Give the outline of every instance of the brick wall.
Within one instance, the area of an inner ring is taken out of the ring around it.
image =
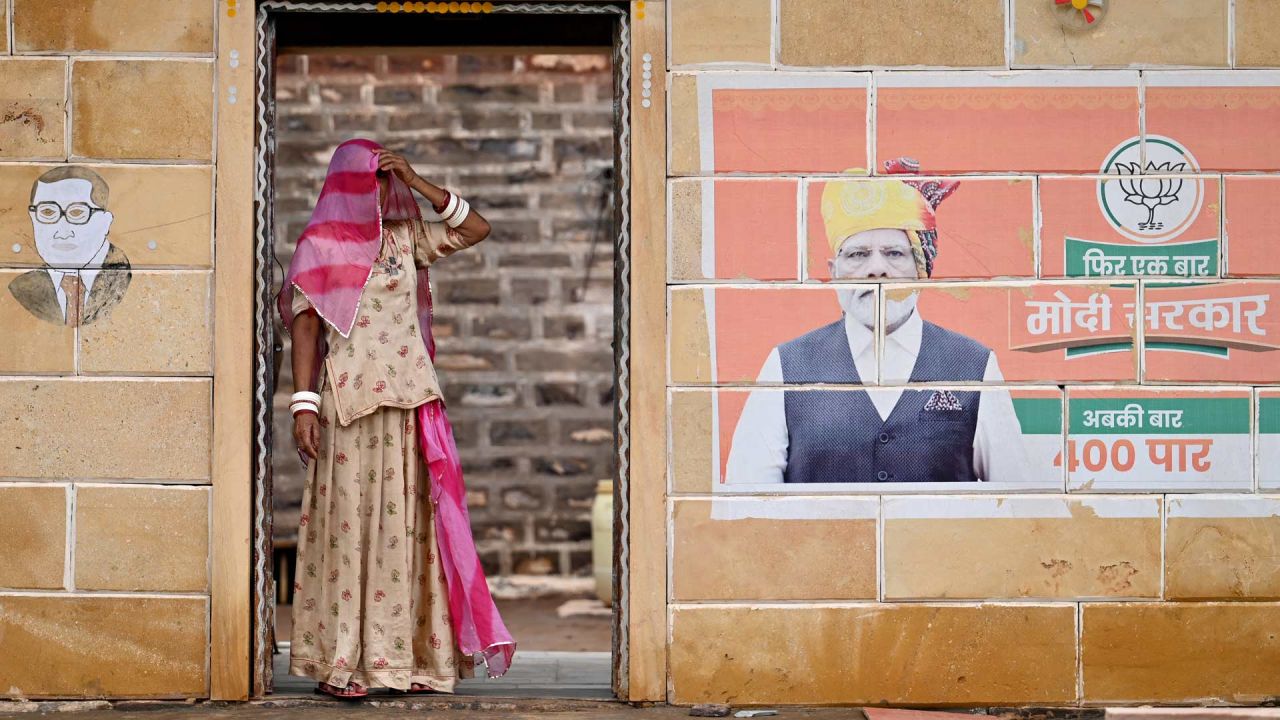
[[[479,246],[442,261],[433,268],[439,370],[466,473],[474,531],[488,572],[503,574],[582,574],[590,571],[589,507],[597,480],[612,477],[612,214],[607,194],[612,186],[612,77],[607,54],[344,55],[287,55],[278,64],[277,236],[280,259],[285,265],[319,191],[329,154],[339,141],[357,135],[371,137],[406,155],[423,177],[465,195],[493,224],[493,235]],[[276,534],[284,540],[295,535],[303,474],[293,446],[286,400],[293,386],[286,358],[276,399]]]

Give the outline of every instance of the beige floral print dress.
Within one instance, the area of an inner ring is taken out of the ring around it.
[[[319,457],[308,464],[299,531],[290,672],[342,688],[352,681],[368,688],[388,687],[407,691],[413,682],[441,692],[453,692],[457,678],[471,676],[474,662],[456,651],[436,538],[429,475],[418,448],[416,406],[439,395],[438,384],[416,325],[415,248],[423,263],[461,247],[456,234],[410,221],[388,224],[383,233],[383,248],[362,295],[356,325],[347,339],[329,330],[330,349],[322,370]],[[295,294],[295,313],[310,306],[301,292]],[[439,253],[442,241],[459,246]]]

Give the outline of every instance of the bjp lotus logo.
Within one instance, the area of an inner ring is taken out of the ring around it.
[[[1169,205],[1177,201],[1184,187],[1185,179],[1173,177],[1161,177],[1143,178],[1141,169],[1137,163],[1116,163],[1115,168],[1116,173],[1125,177],[1119,181],[1120,187],[1124,194],[1124,201],[1147,209],[1148,213],[1146,220],[1138,223],[1138,231],[1160,230],[1164,229],[1164,222],[1157,219],[1156,212],[1158,208]],[[1163,174],[1185,172],[1187,163],[1183,162],[1179,163],[1166,162],[1158,166],[1154,163],[1148,161],[1145,173],[1150,174]]]
[[[1098,179],[1098,200],[1103,216],[1122,235],[1137,242],[1149,244],[1168,242],[1187,231],[1202,209],[1205,194],[1204,181],[1194,175],[1199,172],[1199,165],[1188,150],[1172,139],[1160,136],[1147,136],[1145,163],[1140,138],[1132,138],[1122,143],[1108,155],[1100,171],[1106,176]]]

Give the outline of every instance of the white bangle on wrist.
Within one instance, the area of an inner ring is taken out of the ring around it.
[[[312,412],[318,415],[319,411],[318,405],[308,400],[302,400],[291,403],[290,407],[291,415],[295,416],[301,412]]]
[[[453,214],[457,207],[460,200],[459,196],[455,193],[450,192],[449,196],[444,208],[439,213],[442,219],[447,221],[448,218]]]
[[[458,198],[457,206],[452,213],[444,216],[446,224],[450,227],[455,229],[462,224],[470,213],[470,207],[468,202],[464,199]]]
[[[297,391],[291,397],[291,404],[303,400],[305,400],[317,404],[321,401],[321,397],[318,393],[310,391]]]

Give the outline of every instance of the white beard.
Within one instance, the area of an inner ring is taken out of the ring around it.
[[[876,295],[874,291],[868,291],[864,288],[846,288],[837,290],[838,301],[845,314],[869,329],[873,329],[875,325]]]
[[[875,328],[876,294],[863,288],[837,289],[837,295],[840,305],[846,314],[869,329]],[[918,293],[913,292],[902,300],[888,300],[886,307],[886,327],[896,327],[909,318],[917,307]]]
[[[918,293],[913,292],[902,300],[889,300],[886,307],[886,331],[889,328],[896,328],[906,321],[916,309],[918,297]]]

